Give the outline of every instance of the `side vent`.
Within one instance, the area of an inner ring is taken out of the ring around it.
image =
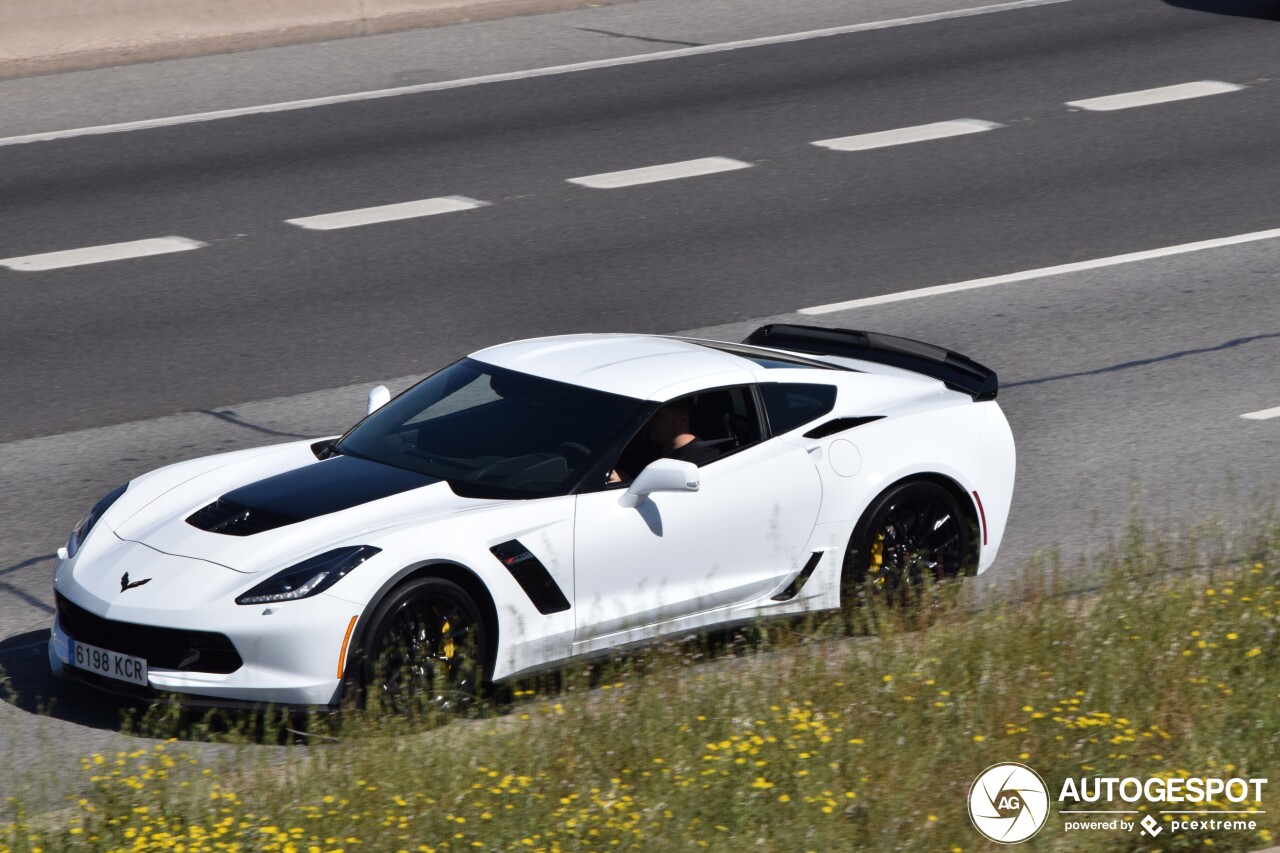
[[[884,418],[884,416],[867,416],[865,417],[843,417],[830,420],[804,433],[804,437],[812,439],[822,438]]]
[[[187,518],[186,522],[196,528],[210,532],[228,535],[245,536],[270,530],[297,522],[299,519],[250,507],[231,501],[219,499],[197,511]]]
[[[513,539],[491,547],[491,552],[506,567],[540,613],[546,615],[570,610],[570,604],[546,568],[535,555],[517,540]]]
[[[788,601],[795,598],[818,566],[823,552],[815,551],[799,573],[784,590],[772,596],[772,601]]]

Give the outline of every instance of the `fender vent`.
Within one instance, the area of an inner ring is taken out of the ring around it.
[[[537,557],[517,540],[513,539],[492,547],[491,552],[506,567],[540,613],[546,615],[570,610],[570,604],[550,573]]]
[[[199,529],[215,533],[238,536],[248,536],[297,522],[297,518],[250,507],[224,499],[219,499],[197,511],[186,519],[187,523]]]

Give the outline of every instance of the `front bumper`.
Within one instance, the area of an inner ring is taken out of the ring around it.
[[[54,675],[73,678],[99,688],[148,701],[172,694],[184,704],[219,707],[236,707],[269,705],[332,706],[340,702],[343,671],[353,618],[360,616],[360,607],[324,595],[272,607],[244,607],[232,604],[227,624],[218,626],[219,632],[229,638],[243,662],[232,672],[201,672],[197,668],[169,669],[148,665],[148,687],[106,678],[70,665],[70,634],[56,615],[47,651]],[[200,623],[213,621],[204,613]],[[139,619],[128,624],[144,624]]]

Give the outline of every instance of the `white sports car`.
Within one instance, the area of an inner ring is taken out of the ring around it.
[[[1010,506],[1015,470],[1015,443],[996,398],[996,374],[965,357],[928,344],[866,332],[772,324],[740,344],[667,337],[594,333],[495,345],[456,362],[387,402],[385,387],[370,393],[370,414],[342,437],[252,449],[178,463],[141,476],[104,497],[73,531],[55,567],[56,614],[48,654],[55,673],[147,697],[169,692],[197,704],[274,704],[328,706],[381,693],[395,709],[410,699],[448,708],[484,683],[521,676],[636,642],[779,615],[838,608],[863,587],[895,595],[926,578],[979,574],[995,560]]]

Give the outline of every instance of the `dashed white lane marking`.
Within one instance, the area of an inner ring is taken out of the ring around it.
[[[1125,254],[1015,273],[882,295],[799,309],[798,313],[812,315],[835,312],[1019,282],[1076,272],[1239,244],[1280,238],[1280,229],[1267,230]]]
[[[288,223],[308,230],[331,230],[422,217],[483,207],[489,203],[461,196],[447,196],[373,207],[343,211],[285,220]]]
[[[1003,127],[997,123],[973,119],[962,119],[817,141],[811,145],[838,151],[859,151],[939,139],[981,132]]]
[[[1241,85],[1215,81],[1200,81],[1068,102],[1067,106],[1093,111],[1112,111],[1232,92],[1245,88]]]
[[[1240,415],[1240,418],[1252,420],[1265,420],[1280,417],[1280,406],[1272,408],[1261,410]]]
[[[650,62],[764,46],[1001,12],[1066,2],[1071,0],[1015,0],[1008,2],[936,13],[686,48],[445,81],[191,114],[0,138],[0,146],[147,129],[223,119],[255,114],[280,112],[510,81]]]
[[[674,180],[747,168],[753,164],[722,157],[710,157],[698,159],[567,179],[571,183],[598,189],[611,189],[664,181]]]
[[[0,265],[16,271],[41,271],[192,250],[204,247],[205,243],[177,236],[170,236],[45,253],[0,260]]]

